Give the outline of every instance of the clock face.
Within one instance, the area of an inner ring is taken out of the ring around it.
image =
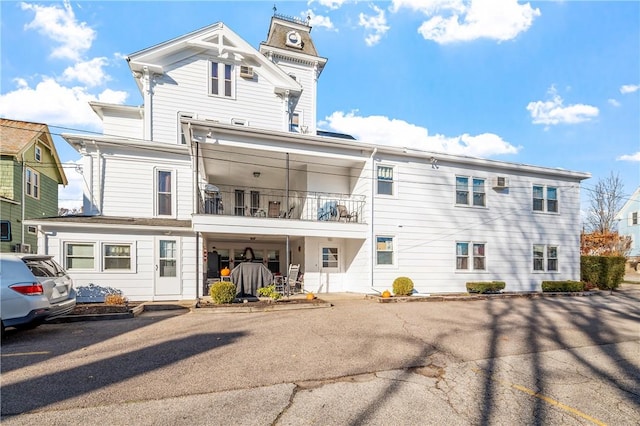
[[[288,44],[297,45],[300,43],[300,35],[296,32],[293,31],[288,33],[287,38]]]

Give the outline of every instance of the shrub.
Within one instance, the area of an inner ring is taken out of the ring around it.
[[[407,277],[399,277],[394,280],[393,285],[393,291],[394,295],[399,296],[408,296],[412,294],[414,287],[414,285],[411,279]]]
[[[580,281],[575,281],[567,280],[565,281],[543,281],[541,286],[543,292],[579,292],[584,290],[584,283]]]
[[[277,300],[281,298],[282,294],[276,291],[275,287],[275,283],[271,285],[266,287],[259,288],[258,291],[258,295],[261,296],[265,297],[269,297],[273,300]]]
[[[624,279],[625,265],[626,260],[624,257],[596,256],[581,256],[581,280],[587,282],[591,283],[601,289],[616,289]]]
[[[501,281],[492,281],[488,282],[467,282],[466,285],[467,291],[470,293],[481,293],[479,294],[488,293],[497,293],[505,288],[505,282]]]
[[[216,304],[221,304],[230,303],[234,300],[236,293],[236,288],[235,284],[227,281],[220,281],[212,284],[210,288],[210,294],[212,301]]]
[[[112,293],[105,296],[105,301],[103,302],[107,305],[126,305],[128,301],[127,298],[120,294],[119,294]]]

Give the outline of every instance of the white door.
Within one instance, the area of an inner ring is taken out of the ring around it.
[[[339,250],[337,246],[321,245],[320,250],[320,279],[318,293],[334,292],[342,290],[341,285],[340,262],[341,262]]]
[[[155,295],[161,296],[178,295],[181,293],[179,252],[179,240],[170,238],[159,238],[156,240],[155,261]]]

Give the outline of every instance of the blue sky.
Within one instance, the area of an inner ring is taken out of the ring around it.
[[[312,35],[319,54],[329,59],[319,81],[318,118],[321,128],[351,134],[364,141],[418,148],[592,173],[593,177],[583,183],[583,208],[587,208],[589,192],[601,178],[618,173],[628,195],[640,184],[640,1],[570,1],[518,2],[514,0],[416,0],[373,1],[313,0],[276,2],[277,12],[288,16],[311,17]],[[100,121],[87,104],[94,101],[139,105],[143,102],[124,58],[131,53],[220,21],[257,48],[266,38],[274,1],[138,1],[14,2],[1,0],[1,48],[0,117],[47,123],[52,133],[101,131]],[[60,206],[80,206],[82,177],[72,168],[80,156],[59,137],[53,138],[71,183],[60,195]]]

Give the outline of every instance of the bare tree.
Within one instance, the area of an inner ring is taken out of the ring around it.
[[[591,194],[590,201],[590,210],[587,219],[587,224],[590,231],[603,234],[616,231],[615,217],[621,206],[624,197],[623,190],[623,183],[618,174],[614,175],[612,171],[609,177],[600,179]]]

